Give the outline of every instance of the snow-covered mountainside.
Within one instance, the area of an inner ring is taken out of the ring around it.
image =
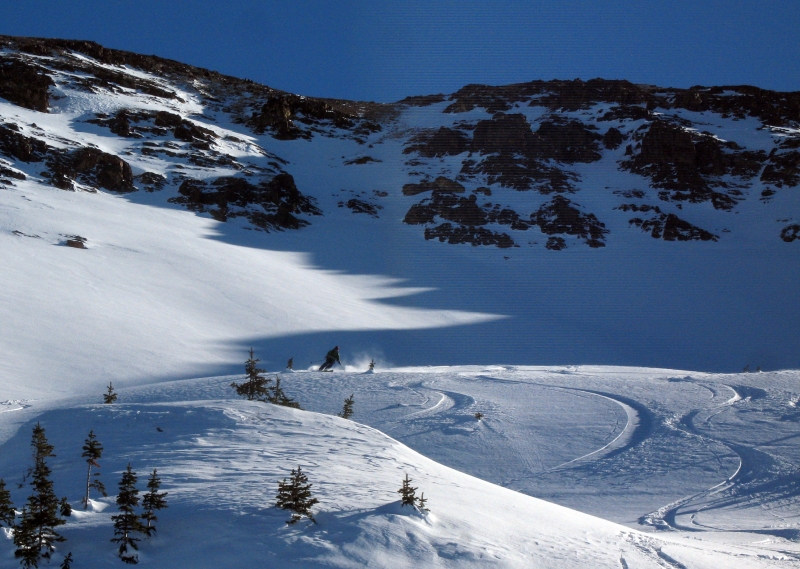
[[[140,563],[156,567],[655,567],[788,567],[798,565],[798,372],[720,373],[796,367],[800,331],[800,95],[742,87],[670,89],[604,80],[534,82],[501,87],[470,85],[453,94],[413,97],[392,105],[308,98],[160,58],[106,49],[89,42],[0,37],[0,473],[19,508],[29,494],[30,429],[39,421],[57,452],[51,463],[56,491],[75,505],[53,563],[72,550],[79,568],[120,564],[111,545],[114,498],[98,498],[87,513],[78,506],[87,470],[79,451],[90,428],[106,446],[100,471],[111,494],[129,461],[143,477],[157,467],[170,500],[155,537],[141,542]],[[282,373],[283,386],[307,411],[234,399],[231,387],[251,346],[268,370],[282,370],[290,357],[298,373]],[[315,487],[317,524],[288,525],[274,505],[277,482],[301,465]],[[406,472],[429,500],[430,514],[399,507],[397,491]],[[346,371],[310,372],[336,343]],[[10,531],[3,531],[0,567],[16,567]],[[353,393],[357,423],[333,417]],[[98,404],[109,380],[121,393],[116,405]],[[660,366],[672,369],[596,366],[581,364]],[[373,359],[378,373],[362,373]]]
[[[796,366],[800,329],[798,160],[800,95],[746,87],[665,89],[607,80],[534,82],[502,87],[468,86],[454,94],[412,98],[392,105],[311,99],[163,59],[106,49],[92,43],[3,37],[0,55],[0,235],[4,269],[0,275],[4,326],[0,327],[0,373],[18,379],[12,388],[59,389],[59,381],[80,379],[91,390],[112,378],[121,383],[234,372],[251,344],[271,363],[314,360],[336,343],[348,359],[368,355],[399,365],[487,363],[550,364],[603,363],[736,372],[748,364],[768,369]]]

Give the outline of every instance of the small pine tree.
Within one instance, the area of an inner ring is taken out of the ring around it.
[[[424,491],[417,500],[416,505],[417,509],[421,512],[426,512],[430,511],[426,508],[427,499],[424,498]]]
[[[20,558],[23,567],[38,566],[39,558],[50,559],[56,543],[66,541],[63,537],[55,531],[55,528],[66,523],[59,515],[59,505],[61,509],[61,516],[71,509],[65,497],[59,501],[54,492],[52,480],[50,478],[51,472],[45,459],[55,456],[53,448],[47,441],[44,428],[38,423],[33,430],[32,442],[34,465],[31,471],[31,485],[33,492],[29,497],[22,518],[14,529],[14,541],[17,546],[15,557]]]
[[[289,482],[284,477],[283,481],[278,483],[278,487],[279,491],[277,496],[276,507],[287,510],[293,511],[292,517],[286,523],[291,525],[300,520],[303,516],[307,516],[312,522],[317,523],[309,509],[319,501],[315,498],[311,498],[311,484],[309,484],[306,476],[302,471],[300,466],[297,470],[292,470]]]
[[[37,541],[30,515],[27,505],[23,507],[19,522],[13,527],[13,542],[17,549],[14,554],[24,568],[38,567],[38,563],[41,556],[40,549],[36,547]]]
[[[11,500],[10,491],[6,489],[4,480],[0,478],[0,525],[4,524],[9,528],[13,527],[15,519],[16,513]]]
[[[108,386],[107,391],[103,396],[105,404],[111,404],[115,403],[118,397],[116,393],[114,392],[112,383],[110,381]]]
[[[249,354],[249,358],[245,363],[245,369],[246,377],[244,382],[240,384],[235,382],[231,382],[231,387],[235,389],[238,395],[244,397],[248,400],[268,401],[270,396],[268,385],[273,381],[262,376],[265,370],[257,367],[257,364],[260,360],[254,358],[254,353],[251,347]]]
[[[119,483],[119,492],[116,502],[119,507],[120,514],[111,517],[114,527],[114,533],[115,537],[110,540],[115,543],[119,543],[118,555],[123,562],[131,564],[138,564],[138,554],[128,553],[128,548],[138,551],[138,543],[140,539],[133,536],[147,532],[134,510],[139,504],[139,492],[136,487],[137,477],[129,463]]]
[[[289,358],[288,363],[287,361],[286,369],[292,370],[293,368],[293,358]]]
[[[374,371],[375,365],[374,359],[372,359],[369,365],[369,371]]]
[[[72,554],[70,551],[65,557],[62,562],[60,569],[71,569],[72,562],[73,562]]]
[[[345,419],[349,419],[353,414],[354,395],[352,394],[344,401],[343,410],[339,416]]]
[[[275,383],[273,387],[268,388],[270,394],[267,399],[271,403],[292,408],[301,409],[300,405],[287,395],[283,390],[281,386],[281,380],[280,376],[276,376]]]
[[[87,465],[87,475],[85,496],[83,500],[84,510],[88,509],[90,493],[90,489],[94,488],[104,496],[107,496],[106,490],[103,483],[99,478],[99,472],[95,472],[95,479],[92,481],[92,467],[101,467],[97,462],[102,456],[103,448],[98,440],[91,429],[82,448],[83,452],[81,456],[86,459]]]
[[[411,485],[411,481],[406,473],[402,486],[398,491],[401,495],[401,506],[407,506],[405,505],[415,506],[416,501],[416,497],[415,493],[417,488],[412,486]]]
[[[168,507],[166,500],[167,492],[159,493],[158,491],[160,487],[161,481],[157,474],[157,469],[154,469],[148,481],[147,487],[149,491],[143,496],[142,505],[144,511],[141,517],[146,522],[145,531],[149,538],[156,529],[154,522],[158,521],[155,511]]]

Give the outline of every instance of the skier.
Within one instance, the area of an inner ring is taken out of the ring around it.
[[[326,354],[325,362],[320,366],[319,371],[326,371],[333,367],[334,363],[338,363],[341,365],[339,354],[339,348],[340,347],[336,346]]]

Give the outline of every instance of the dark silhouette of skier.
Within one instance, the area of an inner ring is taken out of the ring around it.
[[[339,348],[340,347],[336,346],[327,353],[325,358],[325,362],[320,366],[319,371],[326,371],[333,367],[334,363],[338,363],[341,365],[339,354]]]

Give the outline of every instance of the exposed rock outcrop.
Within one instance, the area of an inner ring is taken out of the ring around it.
[[[62,189],[73,189],[72,180],[86,184],[93,188],[101,188],[116,192],[131,192],[136,190],[133,184],[133,175],[130,165],[121,158],[101,151],[95,148],[82,148],[72,152],[54,151],[49,154],[47,162],[51,184]]]
[[[566,234],[581,238],[589,247],[596,248],[605,246],[604,239],[608,231],[593,213],[583,213],[568,199],[558,194],[553,199],[531,215],[531,222],[539,226],[542,232],[547,235]]]
[[[180,197],[170,198],[170,202],[182,205],[193,211],[209,213],[215,220],[222,221],[237,217],[245,217],[254,225],[264,230],[298,229],[309,224],[307,220],[296,217],[300,214],[321,215],[320,211],[314,204],[311,198],[304,195],[297,189],[293,177],[287,173],[282,173],[269,180],[253,184],[244,178],[234,177],[220,177],[209,183],[200,180],[186,179],[179,188]]]
[[[49,87],[54,84],[52,79],[41,67],[17,58],[0,57],[0,97],[22,107],[41,112],[48,112],[49,102]]]

